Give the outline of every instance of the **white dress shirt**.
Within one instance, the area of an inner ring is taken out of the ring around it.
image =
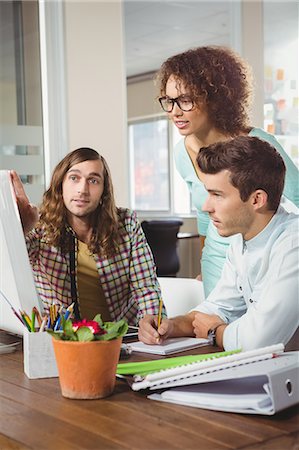
[[[299,325],[299,316],[298,279],[299,271],[298,264],[299,248],[298,243],[299,215],[288,213],[280,206],[278,210],[269,223],[257,236],[245,242],[241,234],[236,235],[228,251],[226,260],[220,280],[207,299],[196,308],[200,312],[217,315],[228,324],[223,334],[223,344],[225,351],[240,348],[247,350],[282,342],[286,344],[292,337]]]

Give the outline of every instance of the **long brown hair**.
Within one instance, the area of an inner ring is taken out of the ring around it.
[[[217,46],[208,46],[195,48],[173,56],[167,59],[162,65],[156,75],[156,79],[159,83],[160,87],[160,93],[163,97],[166,93],[166,85],[169,78],[172,75],[177,82],[178,86],[182,85],[186,88],[196,104],[199,106],[203,105],[206,110],[211,121],[217,129],[232,136],[236,135],[248,129],[248,111],[251,104],[252,96],[252,80],[251,69],[247,63],[238,55],[228,48]]]
[[[71,239],[70,234],[67,230],[67,216],[62,194],[62,184],[65,176],[70,168],[79,163],[90,160],[100,160],[104,168],[104,190],[102,195],[101,202],[93,214],[92,221],[92,236],[88,247],[91,252],[103,255],[111,255],[115,253],[118,246],[119,239],[118,216],[114,198],[112,181],[108,165],[104,158],[96,151],[90,148],[79,148],[69,153],[58,163],[53,172],[49,189],[43,194],[43,201],[40,210],[40,218],[38,226],[43,229],[48,244],[61,248],[65,252],[70,251]]]

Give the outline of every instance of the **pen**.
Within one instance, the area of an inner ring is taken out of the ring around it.
[[[49,310],[50,316],[49,314],[50,320],[50,326],[52,329],[55,319],[54,313],[54,309],[53,305],[54,307],[53,303],[51,306],[50,304]],[[49,324],[48,327],[49,329]]]
[[[29,324],[24,314],[22,314],[24,313],[20,311],[22,319],[23,324],[27,327],[28,331],[32,332],[31,331],[31,324]]]
[[[18,319],[18,320],[22,322],[22,323],[24,326],[24,322],[22,318],[12,305],[5,295],[2,291],[1,289],[0,292],[0,293],[4,300],[8,303],[12,310],[14,314]]]
[[[73,302],[72,304],[67,307],[67,311],[73,312],[74,304]]]
[[[25,318],[26,322],[29,326],[30,327],[30,331],[31,331],[31,327],[32,323],[31,325],[31,320],[27,313],[23,310],[22,313],[22,317]]]
[[[47,322],[47,318],[48,320],[47,316],[44,316],[42,320],[41,326],[40,327],[39,332],[43,332],[45,329],[45,328]]]
[[[61,321],[61,316],[59,316],[56,322],[54,327],[54,331],[58,331],[60,329]]]
[[[64,316],[64,320],[67,320],[70,315],[71,315],[73,311],[74,303],[72,303],[67,309],[67,310]]]
[[[63,306],[60,306],[58,310],[58,311],[55,322],[53,325],[53,330],[56,331],[60,329],[61,325],[61,318],[63,311]]]
[[[32,310],[31,328],[31,331],[34,332],[35,332],[35,322],[36,314],[34,308]]]
[[[161,324],[162,316],[163,301],[161,297],[159,302],[159,306],[158,319],[157,328],[158,330]]]
[[[35,312],[36,318],[38,322],[39,327],[40,327],[42,323],[42,319],[40,314],[37,308],[35,307],[33,307],[33,311]]]

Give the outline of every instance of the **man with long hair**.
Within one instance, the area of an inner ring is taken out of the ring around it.
[[[161,343],[168,336],[192,336],[210,338],[211,343],[227,350],[238,349],[248,350],[278,343],[288,344],[298,328],[298,250],[298,215],[286,212],[280,203],[285,177],[285,165],[281,156],[270,144],[255,137],[241,136],[234,139],[221,142],[200,149],[197,158],[199,169],[199,175],[208,193],[208,197],[203,206],[203,210],[207,212],[221,236],[235,236],[229,250],[220,280],[205,301],[187,315],[163,320],[158,330],[156,324],[156,317],[146,316],[140,321],[139,338],[148,344]]]
[[[136,325],[144,314],[158,314],[160,294],[153,258],[135,213],[127,209],[117,208],[115,205],[111,175],[105,159],[94,150],[89,148],[79,148],[66,155],[54,170],[49,188],[44,194],[42,204],[39,210],[29,202],[17,173],[12,170],[11,174],[26,240],[30,262],[33,270],[36,287],[46,311],[53,302],[68,306],[74,302],[76,317],[92,319],[97,313],[101,313],[103,320],[118,320],[125,317],[129,324]]]

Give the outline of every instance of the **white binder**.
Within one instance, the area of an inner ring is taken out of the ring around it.
[[[287,352],[273,358],[222,369],[213,371],[196,377],[182,378],[172,383],[173,387],[162,392],[149,395],[150,399],[206,409],[239,413],[272,415],[286,408],[299,403],[299,352]],[[159,385],[155,385],[155,389],[159,389]]]

